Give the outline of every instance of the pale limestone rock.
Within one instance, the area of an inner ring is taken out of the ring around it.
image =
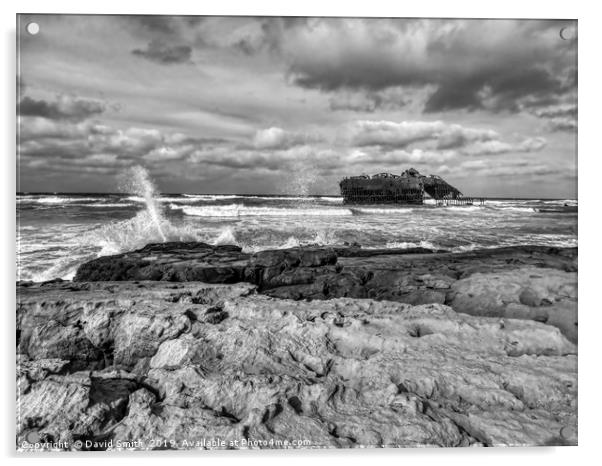
[[[577,342],[577,273],[550,268],[522,267],[493,273],[475,273],[452,284],[446,302],[458,311],[474,315],[508,317],[520,319],[530,319],[556,326],[572,341]]]
[[[39,437],[69,440],[113,440],[108,449],[124,449],[115,442],[146,442],[133,448],[299,448],[293,441],[307,441],[306,447],[517,445],[575,444],[577,440],[577,348],[555,327],[531,320],[470,316],[442,304],[416,305],[344,298],[313,302],[281,300],[254,294],[250,285],[210,285],[202,283],[110,282],[19,287],[17,320],[19,333],[18,398],[18,440],[35,431]],[[60,353],[74,359],[50,359],[39,337],[44,331],[48,342],[59,341],[66,328],[75,347],[100,348],[95,361],[79,357],[66,342]]]

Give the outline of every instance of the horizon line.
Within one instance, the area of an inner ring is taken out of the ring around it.
[[[259,197],[263,196],[268,197],[272,196],[291,197],[344,197],[339,194],[316,194],[264,193],[257,193],[253,194],[239,193],[199,193],[177,192],[161,192],[156,194],[160,197],[163,195],[195,195],[224,196]],[[42,191],[38,192],[32,191],[17,191],[16,195],[100,195],[133,196],[138,195],[135,193],[113,192],[95,192],[65,191],[61,192],[57,191]],[[578,197],[523,197],[501,196],[473,195],[468,196],[462,196],[469,198],[483,198],[487,200],[560,200],[564,199],[571,200],[578,200]],[[430,200],[430,197],[425,198]]]

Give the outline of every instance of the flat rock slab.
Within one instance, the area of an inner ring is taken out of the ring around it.
[[[549,268],[538,268],[530,266],[496,272],[483,273],[479,272],[452,283],[445,302],[454,308],[473,315],[506,317],[530,319],[556,326],[572,341],[576,342],[578,337],[577,292],[577,273]]]
[[[577,348],[555,327],[534,321],[460,314],[444,304],[412,305],[395,302],[343,298],[309,302],[276,299],[255,293],[254,285],[216,285],[201,283],[136,282],[58,283],[17,287],[18,373],[18,446],[27,450],[27,439],[36,438],[65,442],[65,449],[238,448],[267,448],[396,446],[544,445],[577,444]],[[210,442],[220,438],[225,444]]]
[[[175,281],[202,281],[208,283],[235,283],[243,280],[243,273],[251,255],[240,252],[241,248],[237,246],[213,246],[199,242],[171,242],[167,243],[150,244],[141,249],[117,255],[101,257],[79,266],[74,281],[154,280]]]
[[[363,249],[356,246],[308,247],[262,251],[251,255],[244,253],[236,246],[212,246],[202,242],[151,244],[139,250],[113,256],[102,257],[82,265],[75,276],[75,281],[154,280],[182,282],[229,283],[247,282],[257,285],[259,293],[278,298],[300,300],[320,300],[344,297],[394,301],[411,304],[448,304],[459,312],[481,315],[535,319],[557,326],[572,341],[577,342],[577,313],[576,300],[577,278],[577,248],[557,248],[534,246],[522,246],[453,253],[418,248],[408,249]],[[512,297],[500,289],[495,305],[491,305],[491,293],[512,280]]]

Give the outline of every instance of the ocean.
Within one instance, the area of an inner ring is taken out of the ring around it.
[[[340,196],[237,195],[210,194],[158,194],[152,188],[132,194],[21,193],[17,195],[17,280],[43,281],[56,278],[71,279],[80,264],[94,258],[135,249],[152,242],[197,240],[213,244],[235,244],[250,252],[263,249],[292,247],[300,245],[358,243],[365,248],[404,248],[420,246],[428,248],[465,251],[474,249],[527,244],[554,246],[577,246],[577,201],[573,199],[488,199],[483,206],[461,206],[439,207],[427,199],[425,206],[358,206],[344,205]]]

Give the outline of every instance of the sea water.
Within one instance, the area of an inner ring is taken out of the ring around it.
[[[71,279],[80,264],[97,257],[132,250],[154,242],[177,241],[202,241],[213,244],[235,244],[250,252],[266,249],[295,247],[300,245],[358,243],[365,248],[406,248],[420,246],[428,248],[460,251],[514,245],[577,246],[577,201],[573,199],[489,199],[483,205],[438,207],[428,200],[424,206],[345,205],[340,196],[209,194],[180,193],[159,194],[145,170],[133,168],[118,185],[122,192],[110,194],[34,193],[17,194],[17,279],[39,281],[57,278]]]

